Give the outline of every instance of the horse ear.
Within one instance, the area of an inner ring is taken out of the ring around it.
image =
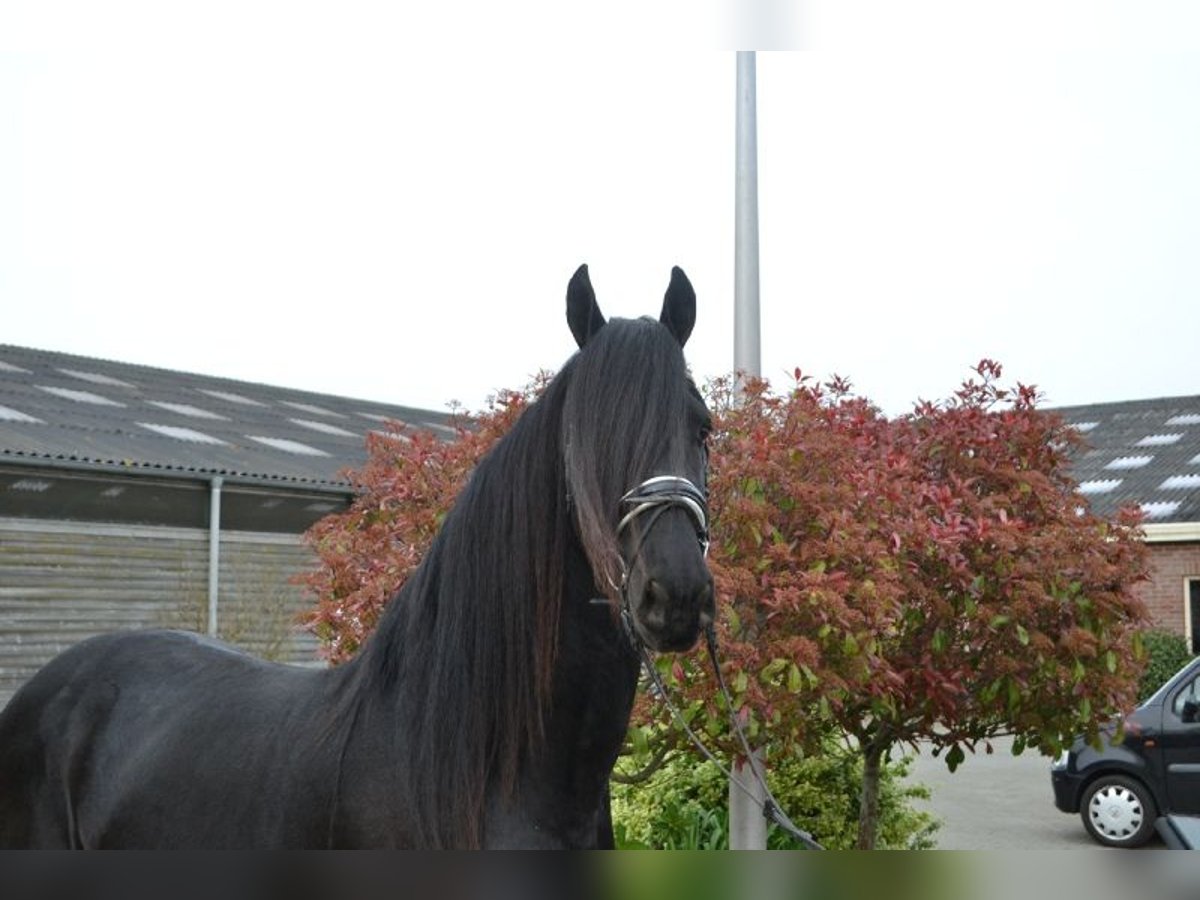
[[[569,282],[567,294],[567,318],[570,329],[579,347],[582,348],[593,335],[604,325],[606,321],[597,304],[593,287],[590,282],[587,265],[583,264],[576,271]]]
[[[670,331],[677,340],[681,347],[685,345],[694,327],[696,314],[696,299],[694,290],[684,271],[675,265],[672,269],[670,283],[665,295],[660,320]]]

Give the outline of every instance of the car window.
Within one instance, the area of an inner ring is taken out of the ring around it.
[[[1172,710],[1176,716],[1182,716],[1183,707],[1185,702],[1189,700],[1200,702],[1200,674],[1198,676],[1187,682],[1176,694],[1172,703]]]

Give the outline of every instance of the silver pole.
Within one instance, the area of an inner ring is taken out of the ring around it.
[[[207,631],[210,636],[216,637],[218,632],[218,605],[219,583],[221,493],[223,482],[222,477],[214,477],[211,482],[210,499],[209,559],[208,580],[208,612]]]
[[[754,51],[737,51],[735,216],[735,293],[734,368],[738,378],[761,375],[760,344],[756,110],[756,55]],[[731,850],[757,850],[766,848],[767,828],[762,811],[767,798],[759,784],[745,769],[752,766],[762,771],[762,751],[756,751],[752,760],[738,760],[733,767],[734,778],[729,787],[729,838]]]
[[[761,376],[759,293],[759,255],[757,187],[756,90],[756,52],[739,50],[736,54],[737,70],[735,211],[735,283],[734,370],[741,375]]]
[[[767,821],[763,813],[766,797],[761,785],[765,775],[761,749],[755,749],[753,758],[749,760],[738,758],[734,761],[728,795],[729,813],[729,850],[765,850],[767,845]],[[757,770],[759,778],[753,777],[752,770]]]

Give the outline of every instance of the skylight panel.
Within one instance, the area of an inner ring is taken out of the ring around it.
[[[14,372],[18,373],[31,374],[30,370],[24,368],[4,361],[0,360],[0,371]]]
[[[1135,456],[1118,457],[1107,464],[1105,468],[1111,470],[1124,470],[1141,468],[1149,464],[1154,459],[1153,455],[1139,455]]]
[[[1069,426],[1080,432],[1084,433],[1089,432],[1098,427],[1100,423],[1096,421],[1086,421],[1088,422],[1068,423]]]
[[[330,456],[327,452],[303,443],[287,439],[264,436],[246,435],[250,439],[276,449],[295,454],[313,456]]]
[[[411,443],[412,439],[408,435],[401,432],[372,429],[371,433],[380,437],[405,443]]]
[[[160,408],[186,416],[216,420],[227,420],[227,417],[209,411],[189,404],[177,403],[162,401],[146,401],[149,403]]]
[[[1158,519],[1165,518],[1171,515],[1178,509],[1181,504],[1179,501],[1158,501],[1154,502],[1147,502],[1140,504],[1141,509],[1146,518],[1151,519]]]
[[[293,418],[288,421],[311,430],[331,435],[355,437],[359,437],[357,433],[339,427],[328,423]]]
[[[209,389],[199,389],[201,392],[218,399],[237,404],[251,406],[264,407],[268,405],[262,402],[236,393]]]
[[[1112,492],[1122,483],[1123,479],[1101,479],[1081,482],[1078,487],[1079,492],[1086,495],[1103,494]]]
[[[115,386],[128,388],[132,388],[135,386],[120,379],[102,374],[86,371],[63,368],[59,368],[56,370],[63,374],[98,385]]]
[[[1170,476],[1161,483],[1159,487],[1160,490],[1191,490],[1200,488],[1200,474],[1186,474],[1180,475]]]
[[[190,442],[217,445],[224,445],[226,442],[205,433],[188,428],[154,423],[138,422],[139,426],[156,433],[178,440]]]
[[[1200,424],[1200,414],[1192,413],[1175,415],[1165,423],[1172,426],[1185,425],[1196,425]]]
[[[303,412],[318,415],[340,418],[345,418],[340,414],[316,405],[292,401],[281,401],[283,404]]]
[[[1155,434],[1149,435],[1141,439],[1135,446],[1143,447],[1156,446],[1165,446],[1177,443],[1184,436],[1180,433],[1171,433],[1169,434]]]
[[[91,392],[51,386],[37,385],[39,389],[56,396],[76,402],[115,407],[124,407],[125,404]]]
[[[34,478],[23,478],[9,485],[9,490],[24,491],[35,493],[41,493],[52,487],[52,482]]]
[[[5,420],[7,421],[40,424],[44,424],[43,420],[6,406],[0,405],[0,420]]]

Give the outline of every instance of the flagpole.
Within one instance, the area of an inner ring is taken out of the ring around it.
[[[756,53],[752,51],[737,51],[737,69],[735,212],[734,370],[741,376],[761,376],[759,294],[759,252],[758,229],[756,109]]]
[[[756,55],[754,51],[737,51],[735,213],[734,367],[739,384],[747,377],[761,376],[759,296],[759,257],[757,189],[756,90]],[[759,780],[753,777],[751,766],[762,772],[762,755],[757,751],[752,759],[736,759],[732,769],[733,778],[729,787],[729,845],[731,850],[757,850],[766,848],[766,821],[762,813],[766,799]]]

